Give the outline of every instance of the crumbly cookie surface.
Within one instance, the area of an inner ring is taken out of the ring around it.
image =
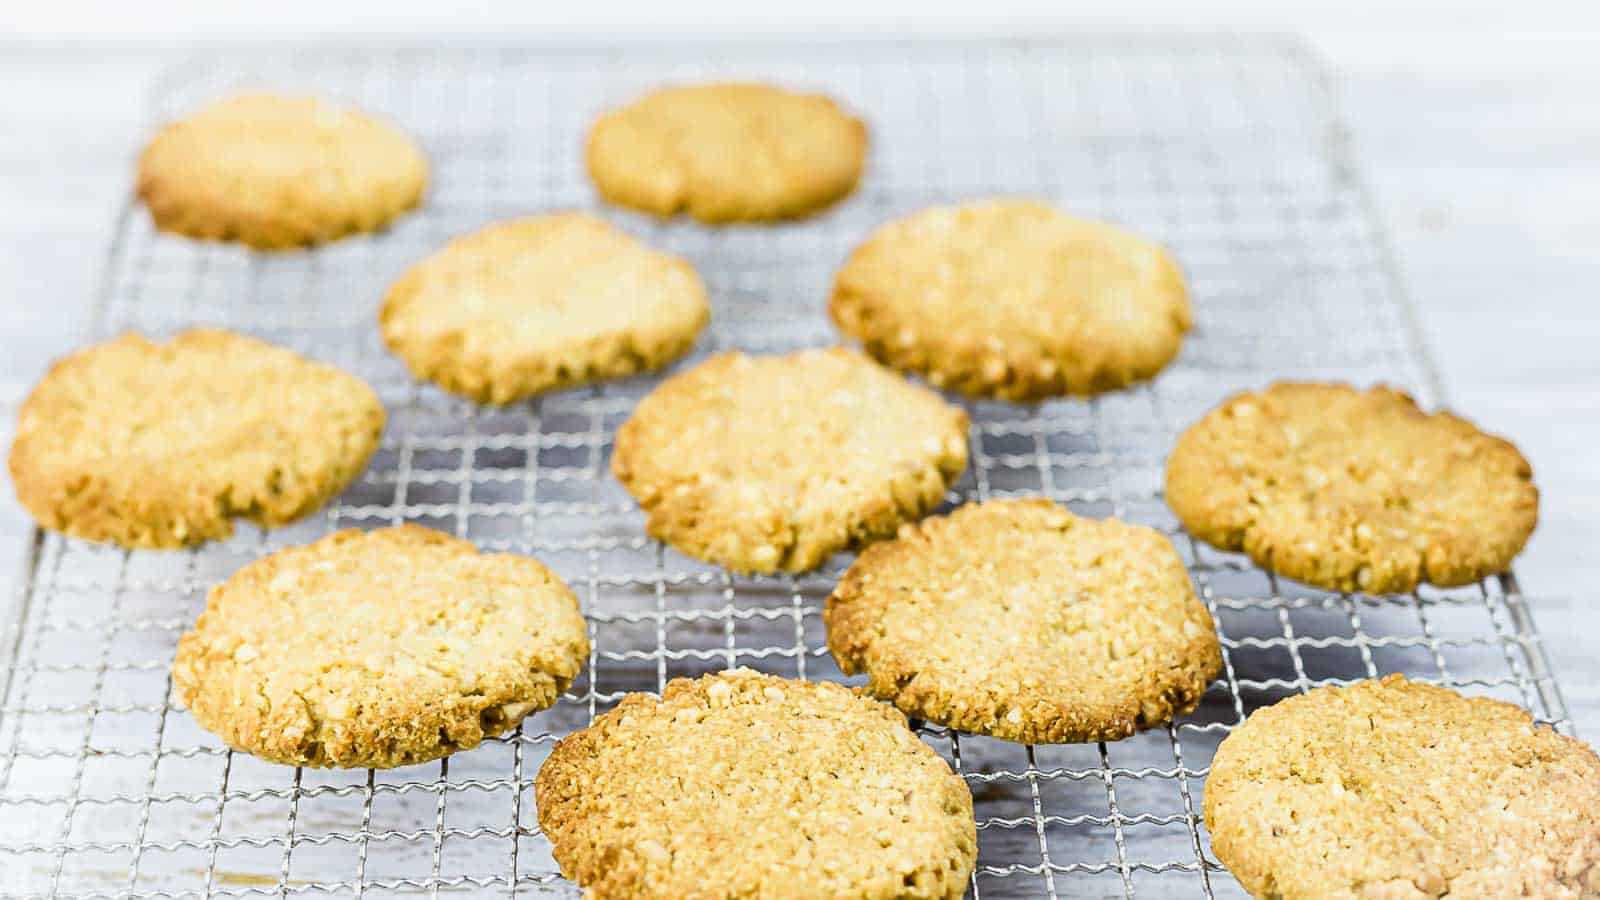
[[[1362,391],[1343,384],[1279,383],[1262,390],[1233,396],[1181,434],[1166,464],[1166,500],[1190,533],[1224,550],[1246,552],[1258,565],[1288,577],[1326,589],[1372,593],[1408,592],[1423,582],[1444,586],[1464,585],[1505,570],[1527,541],[1537,522],[1538,494],[1528,462],[1514,446],[1449,413],[1424,413],[1407,394],[1381,387]]]
[[[709,303],[700,277],[686,261],[651,249],[597,217],[566,212],[500,223],[452,241],[432,256],[412,267],[391,287],[381,310],[381,330],[386,345],[407,363],[413,374],[482,403],[507,403],[541,392],[658,368],[686,353],[709,320]]]
[[[1265,898],[1347,898],[1526,897],[1559,900],[1600,897],[1600,758],[1584,743],[1535,725],[1525,711],[1504,702],[1462,695],[1394,675],[1345,687],[1324,687],[1259,710],[1220,744],[1205,785],[1204,814],[1216,855],[1254,896]]]
[[[407,525],[366,532],[349,530],[257,560],[214,589],[195,628],[180,639],[172,674],[177,696],[199,722],[233,748],[284,764],[321,767],[392,767],[426,761],[477,745],[482,739],[511,730],[528,714],[551,706],[579,672],[588,652],[587,632],[574,595],[553,573],[531,558],[508,554],[481,554],[471,543],[423,527]]]
[[[836,348],[773,356],[723,353],[669,379],[644,399],[617,433],[611,467],[648,514],[648,534],[692,555],[742,572],[808,571],[846,547],[893,534],[898,525],[936,507],[967,464],[967,415],[929,390],[910,383],[852,351]]]
[[[1117,740],[1194,708],[1222,665],[1211,616],[1195,595],[1183,562],[1164,536],[1152,529],[1111,520],[1085,520],[1044,498],[990,500],[902,527],[898,537],[866,548],[828,599],[825,614],[829,647],[845,674],[867,673],[867,692],[892,702],[906,714],[962,730],[1028,743]]]
[[[825,96],[791,92],[764,84],[726,83],[674,87],[659,90],[600,118],[590,130],[587,147],[587,166],[600,195],[610,202],[662,216],[684,213],[707,223],[779,220],[807,215],[835,203],[853,190],[863,170],[867,147],[867,128]]]
[[[589,727],[559,742],[536,776],[538,819],[564,875],[577,881],[592,898],[711,897],[961,898],[978,851],[971,796],[963,780],[909,729],[902,714],[836,684],[793,681],[742,670],[669,682],[661,698],[633,693]]]
[[[1070,216],[1045,203],[1021,199],[993,199],[927,209],[881,227],[853,252],[836,276],[828,310],[841,331],[861,341],[871,356],[895,368],[924,375],[931,383],[970,395],[1030,402],[1057,395],[1091,395],[1152,378],[1175,357],[1192,322],[1187,291],[1178,265],[1161,245],[1116,226]]]
[[[419,203],[428,181],[428,163],[417,144],[407,134],[353,109],[321,98],[255,93],[228,98],[161,129],[144,150],[139,161],[137,191],[160,229],[196,238],[239,242],[260,250],[280,250],[328,242],[354,233],[375,231]]]
[[[270,527],[298,519],[321,507],[363,469],[376,448],[386,415],[373,390],[357,377],[276,346],[227,331],[191,329],[162,344],[133,333],[77,351],[58,361],[33,389],[22,407],[8,465],[20,501],[43,526],[77,537],[135,548],[176,548],[229,536],[236,516]]]

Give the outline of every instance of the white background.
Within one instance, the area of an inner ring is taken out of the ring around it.
[[[175,44],[294,39],[648,38],[738,34],[843,38],[855,34],[1037,34],[1055,31],[1175,28],[1303,33],[1335,69],[1359,157],[1374,186],[1452,403],[1459,411],[1516,440],[1532,458],[1544,498],[1541,527],[1518,567],[1582,731],[1600,736],[1600,666],[1589,647],[1600,622],[1600,552],[1600,468],[1593,461],[1600,438],[1600,141],[1600,4],[1186,2],[1127,0],[1095,9],[1058,3],[808,2],[790,11],[750,2],[636,2],[605,4],[361,3],[32,3],[0,2],[0,107],[0,341],[0,412],[9,420],[12,406],[49,360],[73,345],[142,131],[148,78],[180,54]],[[0,569],[17,557],[28,524],[4,492],[0,515]]]

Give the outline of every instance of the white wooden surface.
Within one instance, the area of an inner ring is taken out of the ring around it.
[[[1591,463],[1593,446],[1600,445],[1600,307],[1591,285],[1600,280],[1600,170],[1595,167],[1600,125],[1600,37],[1576,27],[1544,35],[1506,35],[1497,21],[1454,32],[1413,9],[1409,33],[1326,31],[1310,37],[1337,70],[1357,152],[1376,191],[1449,397],[1459,411],[1516,440],[1532,458],[1544,497],[1541,527],[1518,567],[1580,730],[1591,739],[1600,734],[1600,668],[1588,646],[1600,616],[1594,612],[1600,526],[1592,510],[1600,497],[1600,470]],[[113,43],[75,46],[58,42],[0,46],[0,242],[0,338],[7,350],[0,358],[0,438],[7,442],[14,404],[51,358],[70,348],[82,330],[100,263],[142,134],[148,81],[183,53],[172,45]],[[0,501],[0,583],[13,583],[30,526],[6,490]],[[45,31],[71,32],[69,18],[41,25]]]

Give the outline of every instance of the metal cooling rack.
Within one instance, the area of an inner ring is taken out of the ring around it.
[[[321,517],[182,553],[128,553],[41,533],[6,634],[0,732],[0,890],[20,896],[191,897],[571,894],[537,829],[531,780],[554,741],[634,691],[737,664],[796,678],[840,678],[825,648],[820,606],[847,559],[800,578],[743,578],[694,561],[645,539],[641,515],[605,467],[614,428],[657,377],[556,394],[507,409],[477,409],[413,382],[376,341],[375,307],[391,277],[449,236],[511,213],[596,205],[579,161],[583,130],[597,111],[656,83],[741,75],[824,89],[863,113],[875,135],[870,171],[858,195],[821,218],[775,227],[705,228],[604,211],[630,231],[695,261],[714,296],[715,320],[703,348],[781,349],[835,340],[821,310],[830,274],[871,225],[931,203],[994,193],[1035,193],[1157,236],[1175,249],[1191,278],[1199,324],[1176,365],[1153,384],[1093,401],[972,405],[972,467],[950,500],[1041,492],[1091,516],[1114,515],[1168,530],[1189,563],[1225,646],[1225,673],[1192,716],[1114,744],[1028,747],[928,728],[924,736],[963,773],[974,793],[981,851],[973,896],[1240,896],[1238,886],[1212,858],[1199,810],[1208,763],[1219,740],[1251,710],[1301,690],[1394,671],[1517,702],[1563,731],[1571,728],[1522,597],[1509,577],[1464,590],[1382,598],[1328,594],[1278,582],[1243,559],[1198,546],[1179,531],[1160,498],[1160,465],[1176,432],[1226,393],[1288,375],[1391,381],[1440,399],[1319,69],[1296,45],[1273,39],[1139,37],[1030,42],[666,48],[498,48],[424,52],[348,50],[204,58],[173,73],[158,90],[156,114],[166,118],[244,83],[313,89],[386,113],[423,138],[436,170],[429,202],[389,232],[307,253],[265,256],[158,235],[130,204],[106,261],[98,330],[168,332],[197,322],[230,326],[293,345],[369,377],[392,411],[387,436],[370,470]],[[586,672],[561,702],[508,736],[438,763],[383,772],[293,770],[229,752],[172,704],[167,672],[176,639],[201,611],[206,590],[254,556],[339,529],[405,522],[419,522],[545,560],[581,594],[594,647]]]

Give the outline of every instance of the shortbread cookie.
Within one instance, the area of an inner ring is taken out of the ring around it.
[[[967,464],[966,415],[925,388],[913,385],[853,352],[837,348],[763,357],[725,352],[667,380],[640,403],[632,416],[617,432],[612,471],[648,512],[647,532],[690,555],[742,572],[809,571],[845,547],[892,534],[901,522],[919,517],[939,504]]]
[[[1223,550],[1244,551],[1258,564],[1281,575],[1331,590],[1377,593],[1408,592],[1423,581],[1442,586],[1464,585],[1505,570],[1527,541],[1537,521],[1538,497],[1528,462],[1510,442],[1481,432],[1469,422],[1447,413],[1426,414],[1404,393],[1381,387],[1363,391],[1341,384],[1278,383],[1264,390],[1235,395],[1182,433],[1166,465],[1166,500],[1191,534]]]
[[[1029,743],[1117,740],[1194,708],[1222,665],[1211,615],[1195,595],[1184,564],[1166,538],[1153,529],[1112,520],[1083,520],[1046,498],[991,500],[902,527],[897,538],[866,547],[827,601],[825,617],[829,647],[845,674],[867,673],[867,691],[913,716],[961,730]]]
[[[656,369],[686,353],[709,320],[709,303],[701,279],[686,261],[651,249],[599,219],[575,212],[503,222],[457,239],[406,272],[390,290],[381,310],[381,329],[385,343],[420,377],[482,403],[508,403],[539,392]]]
[[[587,168],[601,196],[611,202],[664,217],[682,212],[707,223],[777,220],[802,216],[827,207],[852,192],[861,175],[867,148],[867,129],[825,96],[794,93],[766,85],[733,83],[675,87],[656,91],[597,120],[588,137]]]
[[[1175,357],[1192,322],[1185,283],[1171,255],[1158,244],[1121,228],[1064,214],[1044,203],[1015,199],[995,199],[927,209],[879,228],[853,252],[835,279],[829,311],[840,330],[861,341],[871,355],[894,368],[923,375],[934,384],[975,396],[1027,402],[1064,394],[1089,395],[1116,389],[1153,377]]]
[[[161,344],[132,333],[78,351],[58,361],[33,390],[22,407],[8,466],[20,501],[44,527],[85,539],[113,542],[128,548],[175,548],[229,536],[236,516],[273,527],[315,512],[363,469],[376,448],[386,415],[377,397],[360,379],[277,346],[222,330],[191,330]]]
[[[912,732],[901,714],[836,684],[793,681],[739,669],[695,679],[672,680],[661,698],[632,693],[614,710],[557,744],[535,780],[539,822],[563,874],[579,883],[593,899],[651,897],[961,898],[977,853],[971,796],[962,778]]]
[[[1252,895],[1263,898],[1572,898],[1600,898],[1600,758],[1585,744],[1533,723],[1528,713],[1512,705],[1391,676],[1346,687],[1323,687],[1257,711],[1218,747],[1204,791],[1204,813],[1216,856]]]
[[[258,249],[281,250],[331,241],[353,233],[375,231],[419,203],[428,181],[428,163],[415,141],[399,131],[354,109],[322,99],[261,93],[240,95],[211,105],[188,118],[166,125],[145,148],[139,162],[137,190],[158,228],[196,238],[239,242]]]
[[[587,631],[574,594],[551,572],[532,558],[508,554],[481,554],[470,542],[409,524],[370,532],[348,530],[250,563],[212,591],[196,627],[180,639],[172,674],[177,696],[200,723],[231,747],[284,765],[390,768],[438,758],[514,728],[526,715],[551,706],[579,672],[588,653]]]

